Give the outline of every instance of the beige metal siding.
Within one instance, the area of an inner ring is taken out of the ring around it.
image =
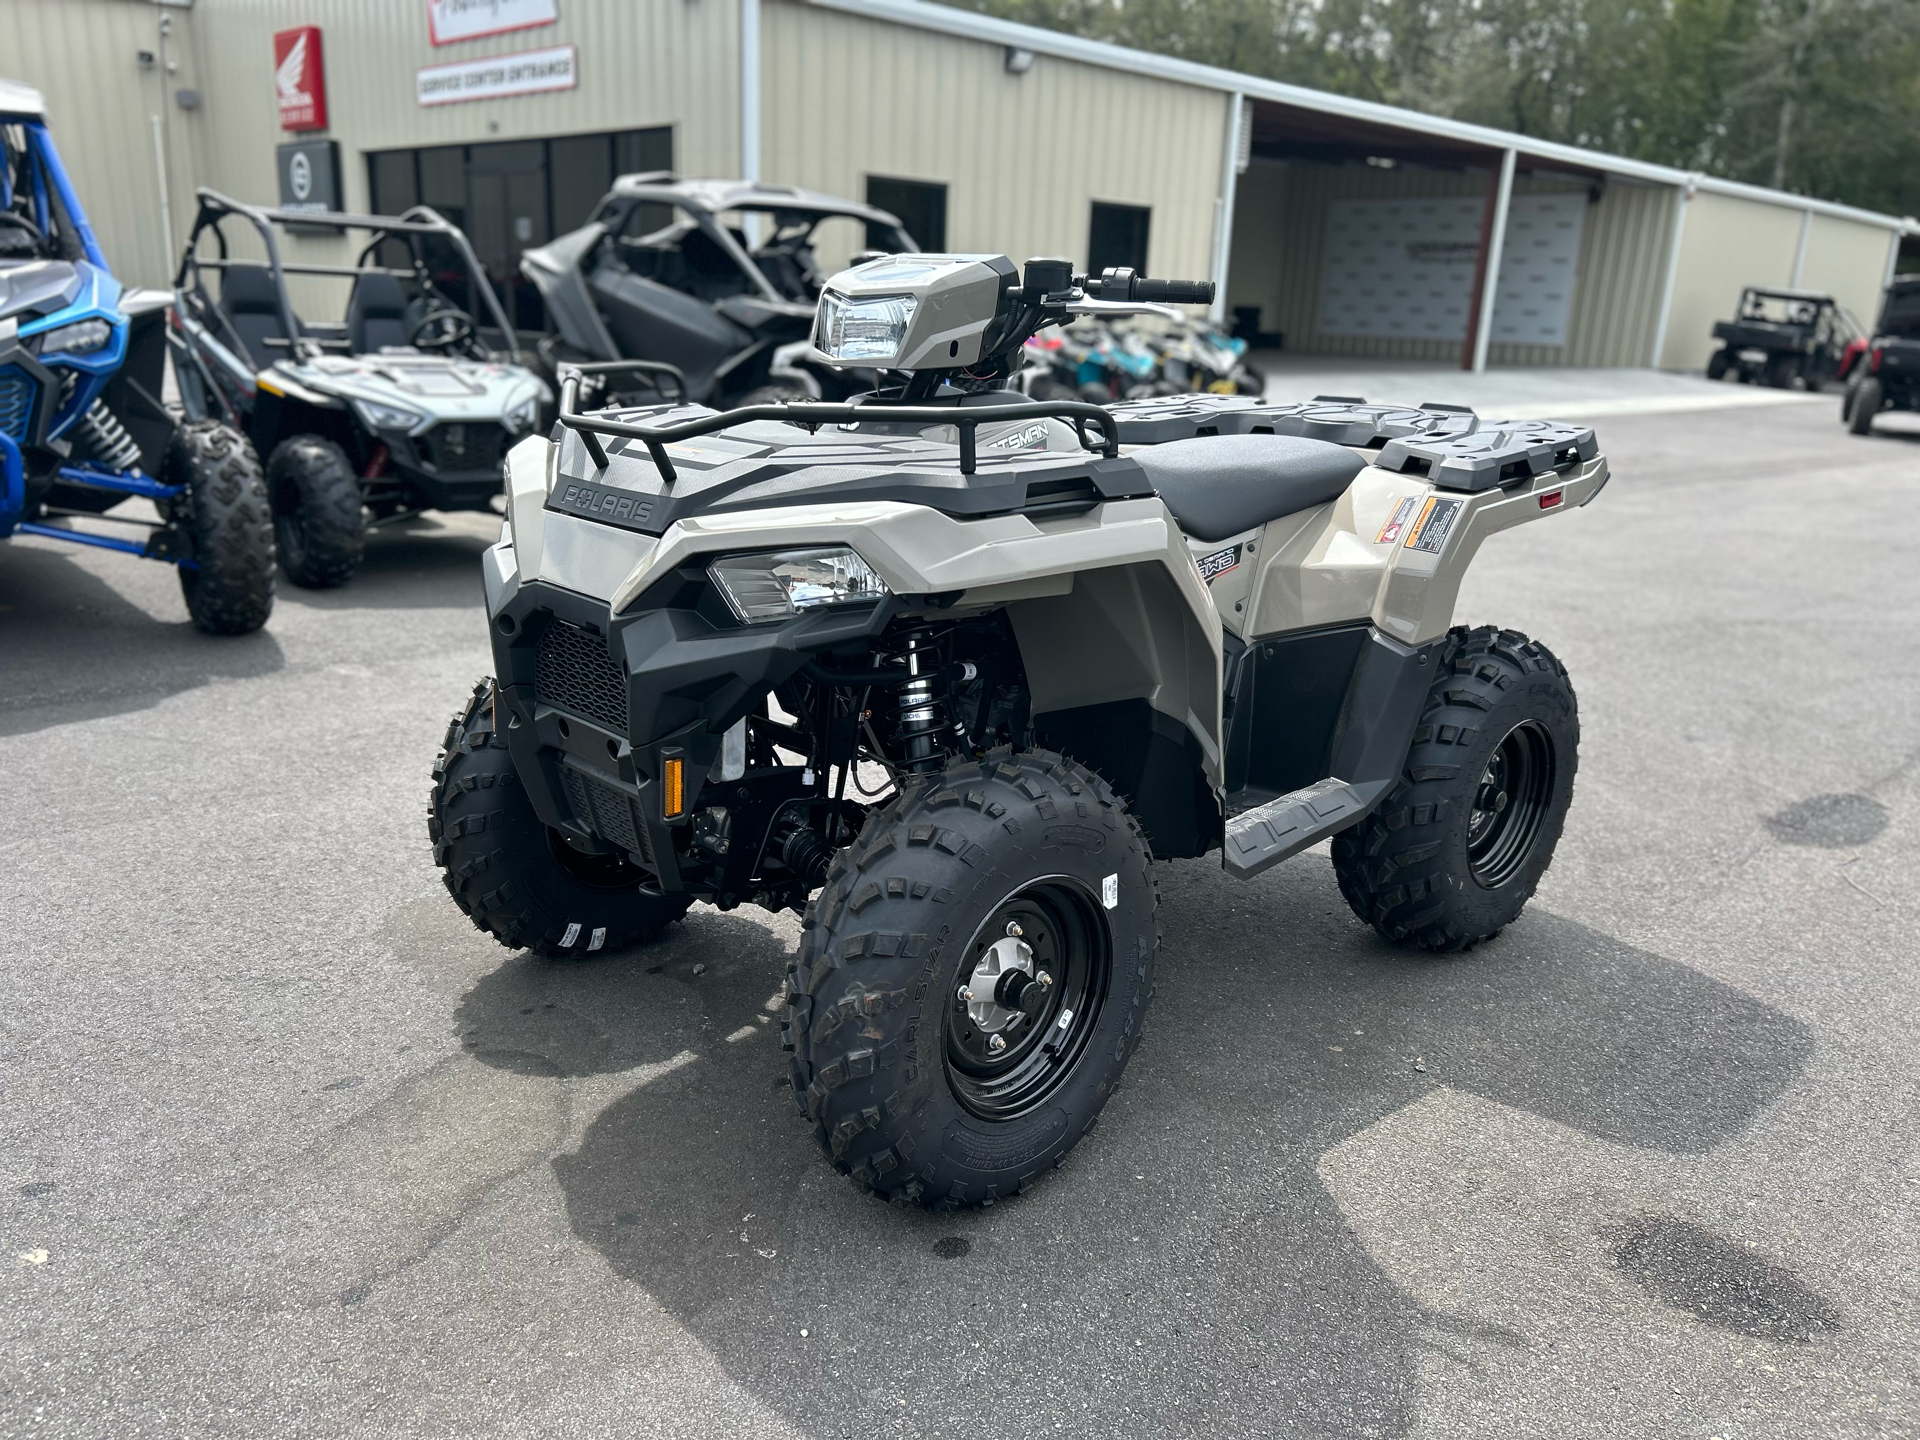
[[[1584,240],[1562,363],[1577,366],[1644,366],[1650,361],[1671,237],[1673,208],[1680,202],[1678,189],[1614,181],[1605,186],[1599,204],[1589,208],[1589,224]]]
[[[1148,273],[1173,278],[1207,278],[1228,108],[1218,92],[1041,56],[1024,76],[1006,73],[1002,47],[774,0],[763,5],[763,174],[769,179],[862,199],[868,174],[946,183],[948,249],[1086,260],[1092,200],[1151,206]]]
[[[100,244],[117,277],[129,284],[162,285],[171,276],[174,260],[161,228],[159,169],[151,117],[162,116],[171,145],[172,215],[176,237],[184,237],[184,220],[197,176],[196,145],[207,111],[181,111],[171,97],[180,88],[204,91],[190,39],[199,20],[197,12],[123,0],[6,0],[0,11],[0,75],[35,86],[45,94],[53,136]],[[157,61],[161,16],[172,17],[168,55],[180,68],[164,76]],[[155,65],[142,68],[137,57],[142,49],[156,54]]]
[[[1659,364],[1668,369],[1701,369],[1715,345],[1711,335],[1713,322],[1732,317],[1743,285],[1787,286],[1791,281],[1804,211],[1699,190],[1688,200],[1666,336]]]
[[[1898,238],[1888,229],[1815,214],[1811,221],[1800,284],[1805,288],[1829,291],[1868,326],[1875,324],[1889,251]]]

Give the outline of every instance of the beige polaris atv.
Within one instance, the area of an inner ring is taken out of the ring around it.
[[[1029,401],[1002,388],[1034,329],[1072,316],[1210,299],[1211,285],[1073,275],[1070,264],[969,254],[877,258],[832,278],[822,296],[813,343],[826,360],[893,371],[899,387],[849,403],[578,412],[579,376],[566,378],[557,438],[524,440],[509,456],[510,519],[484,564],[498,680],[481,683],[447,733],[430,808],[435,857],[460,908],[505,945],[576,957],[634,945],[701,902],[797,909],[805,925],[786,983],[794,1094],[835,1166],[884,1195],[936,1206],[984,1204],[1024,1188],[1058,1162],[1096,1119],[1138,1040],[1157,959],[1153,860],[1221,853],[1227,871],[1246,879],[1330,836],[1340,886],[1357,915],[1393,940],[1439,952],[1473,946],[1515,919],[1551,859],[1571,796],[1579,740],[1575,695],[1553,654],[1515,631],[1449,628],[1461,576],[1486,535],[1586,504],[1608,477],[1589,429],[1535,422],[1491,426],[1465,411],[1205,396],[1110,406]]]

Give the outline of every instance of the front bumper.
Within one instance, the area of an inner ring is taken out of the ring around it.
[[[517,583],[495,604],[500,549],[490,552],[489,588],[500,725],[529,799],[545,824],[595,848],[619,850],[656,876],[667,893],[682,889],[675,854],[717,760],[724,732],[818,653],[844,646],[865,647],[900,609],[897,600],[808,614],[778,625],[719,625],[696,605],[645,603],[611,618],[605,603],[541,581]],[[684,760],[684,800],[677,816],[664,813],[661,782],[665,760]],[[666,599],[686,601],[688,587],[670,583]]]

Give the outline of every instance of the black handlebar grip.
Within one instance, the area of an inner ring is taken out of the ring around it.
[[[1152,279],[1141,277],[1134,280],[1131,298],[1142,302],[1184,304],[1212,304],[1217,288],[1212,281],[1188,281]]]

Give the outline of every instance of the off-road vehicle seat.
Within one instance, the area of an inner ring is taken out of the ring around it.
[[[1298,437],[1265,435],[1196,437],[1132,452],[1185,534],[1206,541],[1221,540],[1270,520],[1330,501],[1342,494],[1366,462],[1349,448],[1328,442]]]
[[[265,369],[288,347],[269,344],[274,340],[288,340],[281,309],[279,291],[267,265],[231,261],[222,269],[219,307],[231,324],[256,369]]]
[[[397,277],[379,272],[363,272],[354,279],[346,310],[347,337],[352,354],[368,354],[387,346],[405,347],[411,341],[413,327],[409,322],[408,302]]]

